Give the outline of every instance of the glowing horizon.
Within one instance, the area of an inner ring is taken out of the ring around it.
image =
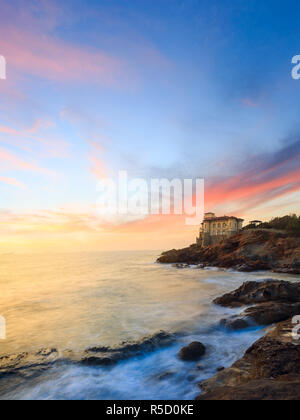
[[[161,0],[150,6],[137,1],[123,2],[67,0],[62,6],[58,1],[2,0],[0,21],[0,54],[6,58],[7,78],[0,81],[0,189],[1,193],[0,222],[0,252],[75,250],[107,250],[162,249],[186,246],[194,241],[199,229],[185,226],[184,216],[148,216],[132,221],[105,222],[94,212],[97,199],[97,181],[104,176],[114,177],[119,170],[127,170],[130,175],[148,180],[152,178],[204,178],[206,183],[206,210],[241,217],[247,221],[257,219],[265,221],[277,216],[293,213],[300,214],[300,139],[298,110],[300,82],[291,78],[291,58],[299,52],[298,4],[294,0],[290,10],[283,16],[281,7],[264,5],[257,0],[243,6],[226,7],[221,0],[184,3],[176,0],[168,5]],[[266,39],[262,47],[257,48],[260,39]],[[272,19],[266,18],[272,7]],[[253,15],[257,22],[253,28]]]

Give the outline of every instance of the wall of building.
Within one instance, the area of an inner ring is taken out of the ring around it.
[[[239,221],[233,218],[218,221],[214,220],[205,219],[202,225],[199,238],[197,239],[197,243],[203,245],[201,246],[206,246],[215,244],[226,238],[231,236],[237,233],[242,229],[243,223],[242,221]]]

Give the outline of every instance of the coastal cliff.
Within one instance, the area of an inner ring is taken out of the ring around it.
[[[164,264],[180,264],[199,265],[205,267],[211,267],[232,268],[241,271],[248,272],[262,270],[271,270],[279,273],[300,274],[300,238],[291,236],[287,233],[283,231],[279,231],[263,229],[245,230],[214,245],[204,247],[194,244],[187,248],[165,252],[159,257],[157,261]]]

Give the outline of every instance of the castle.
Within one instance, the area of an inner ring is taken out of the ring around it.
[[[236,217],[222,216],[224,217],[218,217],[213,213],[206,213],[204,219],[203,223],[201,225],[199,238],[197,238],[197,244],[204,247],[206,246],[215,244],[226,238],[235,234],[242,230],[244,220]]]

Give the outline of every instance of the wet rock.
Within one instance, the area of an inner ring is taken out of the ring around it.
[[[175,263],[177,264],[173,264],[172,267],[176,268],[181,269],[189,268],[190,266],[189,264]]]
[[[196,361],[198,360],[205,354],[206,350],[205,346],[202,343],[198,342],[194,342],[189,345],[181,349],[178,355],[181,360],[186,361]]]
[[[218,373],[215,377],[200,383],[199,385],[203,392],[197,399],[204,400],[287,400],[300,398],[300,342],[293,340],[292,334],[292,330],[294,326],[290,319],[279,324],[270,332],[264,337],[260,339],[247,350],[243,358],[234,363],[230,368]]]
[[[295,303],[300,301],[300,283],[293,283],[286,281],[279,281],[270,279],[262,282],[257,282],[251,281],[245,283],[238,289],[214,300],[214,303],[226,307],[239,307],[245,305],[252,305],[258,303],[272,302]]]
[[[252,321],[258,325],[269,325],[283,321],[284,321],[296,315],[300,314],[300,303],[290,304],[283,303],[279,302],[271,302],[269,303],[261,304],[254,307],[248,308],[244,313],[245,316],[252,322]]]
[[[174,343],[176,339],[175,335],[166,333],[162,331],[157,334],[144,338],[137,342],[124,342],[119,346],[110,348],[108,347],[95,347],[87,349],[79,361],[82,364],[99,366],[102,365],[106,366],[115,364],[122,360],[142,355],[142,354],[151,352],[159,348],[168,346]]]
[[[217,370],[217,372],[221,372],[225,370],[225,368],[223,367],[219,367]]]
[[[35,376],[43,372],[50,367],[60,360],[61,357],[59,353],[56,349],[43,349],[38,352],[30,354],[26,352],[14,355],[9,355],[0,357],[0,378],[4,377],[8,375],[18,375],[30,377]]]
[[[250,326],[248,320],[243,318],[233,317],[232,318],[226,319],[222,319],[220,322],[221,326],[229,330],[233,331],[242,330],[247,328]]]
[[[237,271],[244,272],[251,272],[256,271],[269,270],[270,268],[270,264],[266,262],[258,260],[254,260],[256,261],[250,261],[244,264],[238,265],[236,268]]]
[[[244,311],[241,315],[237,315],[230,318],[221,320],[221,325],[226,328],[230,330],[240,330],[255,326],[255,325],[262,326],[266,326],[280,322],[288,319],[299,314],[300,314],[300,303],[293,304],[289,304],[278,302],[270,302],[261,304],[251,307]]]
[[[90,348],[82,352],[76,352],[69,350],[61,352],[55,349],[43,349],[35,353],[23,353],[15,355],[9,355],[0,357],[0,379],[8,375],[18,375],[23,377],[27,377],[39,375],[55,364],[64,363],[81,364],[91,366],[109,366],[118,363],[119,361],[138,356],[155,350],[158,348],[165,347],[173,344],[176,339],[175,335],[161,331],[158,333],[136,342],[123,343],[119,346],[110,348],[101,346]]]
[[[203,264],[197,264],[196,267],[196,269],[204,269],[205,267],[205,265]]]

